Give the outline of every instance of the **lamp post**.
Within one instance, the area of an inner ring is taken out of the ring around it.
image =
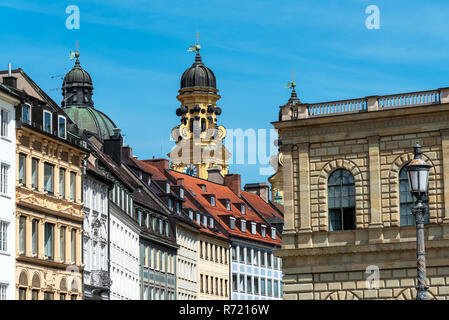
[[[416,203],[411,212],[415,215],[417,235],[417,269],[418,279],[416,300],[428,300],[428,288],[426,285],[426,268],[425,255],[424,232],[424,220],[426,209],[422,202],[422,198],[427,194],[428,188],[428,179],[430,167],[422,158],[421,146],[417,143],[414,148],[414,158],[407,166],[407,170],[408,178],[412,195],[416,197]]]

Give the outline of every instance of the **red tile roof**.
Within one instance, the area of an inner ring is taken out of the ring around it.
[[[255,194],[246,191],[242,191],[242,196],[259,214],[263,216],[263,218],[276,218],[283,219],[282,215],[274,208],[268,203],[264,201],[261,197]]]
[[[263,224],[268,226],[267,222],[258,215],[255,211],[248,207],[244,200],[240,198],[225,185],[215,183],[171,170],[169,170],[169,174],[176,178],[184,178],[184,184],[186,189],[201,206],[204,210],[212,215],[228,233],[234,236],[243,237],[248,239],[255,240],[272,244],[281,245],[281,240],[278,235],[274,240],[268,235],[272,234],[267,230],[266,236],[262,237],[258,230],[255,235],[251,233],[251,225],[248,221],[253,221],[257,223]],[[242,218],[247,221],[247,226],[246,231],[242,232],[239,228],[231,229],[224,219],[224,216],[232,216],[238,219]],[[231,210],[227,210],[225,206],[220,201],[216,201],[216,206],[211,205],[207,197],[203,195],[214,194],[218,200],[224,198],[230,199],[231,203]],[[245,214],[242,214],[236,204],[242,204],[246,206]],[[203,191],[200,186],[202,184],[206,185],[206,191]]]

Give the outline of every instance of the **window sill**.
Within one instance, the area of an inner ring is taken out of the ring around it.
[[[10,253],[6,251],[1,251],[0,249],[0,255],[5,256],[11,256],[11,254]]]
[[[0,196],[7,199],[11,199],[11,197],[6,194],[2,193],[0,193]]]
[[[5,136],[2,136],[1,139],[2,140],[6,141],[11,143],[12,141],[12,140]]]

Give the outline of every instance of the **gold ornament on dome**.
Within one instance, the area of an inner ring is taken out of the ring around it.
[[[283,166],[283,154],[281,151],[278,155],[278,162],[280,166]]]
[[[220,125],[218,128],[218,137],[216,138],[220,139],[224,139],[226,136],[226,130],[224,126]]]

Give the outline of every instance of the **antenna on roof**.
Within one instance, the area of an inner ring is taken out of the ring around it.
[[[199,33],[197,30],[196,35],[196,43],[195,45],[191,45],[188,50],[188,52],[199,52],[201,48],[201,45],[199,43]]]

